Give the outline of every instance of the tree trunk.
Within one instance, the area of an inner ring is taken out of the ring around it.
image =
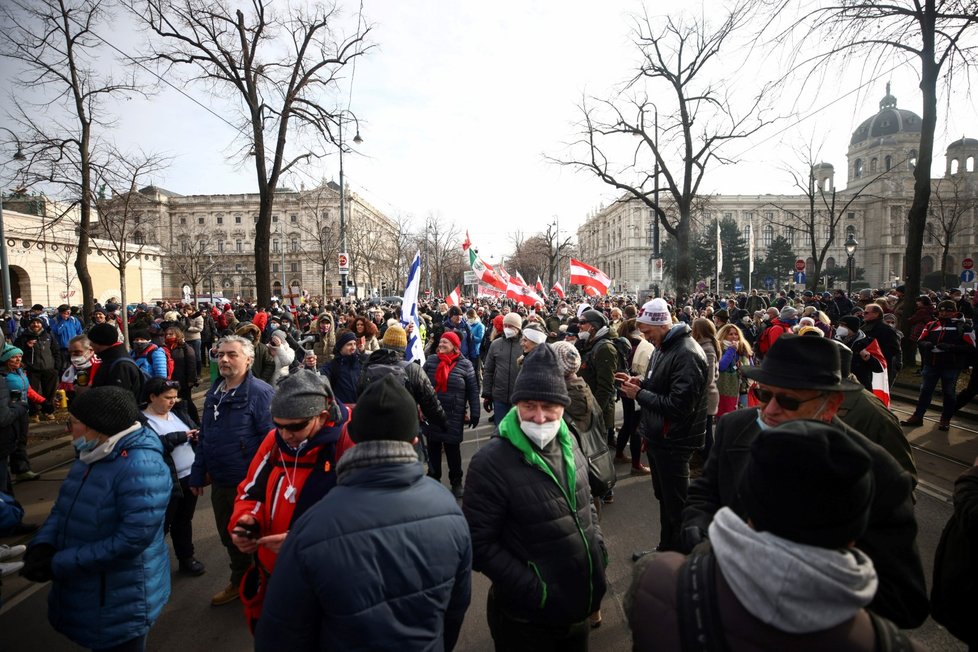
[[[94,309],[95,298],[92,278],[87,266],[90,235],[91,217],[93,200],[91,185],[91,166],[89,149],[90,139],[90,128],[87,123],[83,123],[82,136],[80,149],[81,171],[81,196],[78,247],[74,264],[82,290],[83,308],[83,320],[89,317]]]
[[[902,319],[905,336],[911,336],[909,320],[914,313],[915,305],[914,299],[920,295],[921,283],[921,255],[931,190],[930,176],[937,111],[936,87],[940,70],[934,59],[934,48],[935,40],[934,27],[935,17],[934,0],[927,0],[924,15],[922,19],[921,76],[920,86],[923,100],[920,141],[916,165],[914,171],[914,196],[908,216],[908,234],[905,255],[905,299],[902,315]],[[904,347],[904,364],[909,365],[914,363],[915,347]]]
[[[130,346],[127,299],[126,266],[123,262],[119,269],[120,295],[122,325],[124,342],[126,346]]]
[[[272,282],[270,270],[270,252],[269,239],[274,189],[266,186],[261,193],[258,220],[256,224],[256,236],[254,250],[256,281],[256,305],[266,307],[271,304],[271,288]],[[266,185],[261,183],[261,175],[259,174],[259,186]]]
[[[690,219],[690,210],[688,206],[681,210],[680,219],[676,226],[677,255],[676,274],[676,296],[683,292],[694,292],[695,288],[690,286],[692,280],[690,268],[691,258],[689,254]]]

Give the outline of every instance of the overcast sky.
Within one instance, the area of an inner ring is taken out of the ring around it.
[[[341,93],[359,119],[363,144],[344,161],[347,183],[385,213],[411,215],[421,224],[427,214],[437,214],[467,229],[488,260],[507,251],[509,234],[518,229],[530,235],[558,217],[561,231],[575,230],[593,210],[612,201],[619,194],[590,175],[548,163],[545,156],[566,156],[566,144],[573,140],[583,94],[607,97],[635,70],[638,54],[630,42],[631,14],[641,10],[641,3],[623,0],[499,1],[490,4],[439,0],[364,0],[364,19],[374,27],[369,39],[377,46],[342,76]],[[858,77],[832,74],[830,82],[803,100],[803,113],[834,103],[804,120],[784,119],[746,142],[733,143],[724,153],[738,158],[738,164],[711,169],[703,184],[702,191],[751,194],[791,192],[791,181],[784,169],[797,159],[791,150],[810,140],[821,148],[821,158],[837,166],[837,186],[845,185],[845,150],[854,127],[876,112],[888,79],[901,107],[920,113],[920,99],[913,70],[909,67],[866,84],[860,92]],[[254,170],[226,159],[236,148],[232,128],[165,86],[150,100],[131,99],[112,108],[119,118],[113,137],[122,144],[170,154],[174,163],[155,184],[182,194],[255,192]],[[946,142],[964,134],[975,114],[975,103],[962,93],[951,102],[953,113],[940,119],[935,149],[935,171],[943,172]],[[309,184],[317,177],[339,179],[335,157],[293,178],[287,185]],[[130,52],[138,39],[123,29],[103,30],[102,36]],[[199,86],[187,85],[187,92],[219,113],[228,109]],[[766,70],[728,71],[749,95],[751,81],[765,77]],[[782,114],[793,113],[795,97],[788,94],[774,107]],[[355,24],[359,4],[343,3],[346,25]],[[715,14],[719,2],[706,1],[701,11]],[[666,3],[649,2],[650,12]]]

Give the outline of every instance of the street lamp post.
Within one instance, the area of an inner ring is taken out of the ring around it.
[[[4,309],[8,311],[13,310],[12,292],[5,234],[4,230],[3,207],[3,192],[0,188],[0,278],[2,282]],[[9,129],[4,127],[3,130],[11,134],[14,138],[18,147],[13,157],[14,161],[23,161],[27,157],[23,154],[21,144],[15,133]]]
[[[347,249],[345,215],[345,192],[343,158],[343,114],[348,112],[347,110],[337,114],[337,120],[339,140],[339,175],[340,197],[340,243],[341,251],[348,255]],[[347,295],[348,277],[348,272],[341,272],[341,276],[342,300],[346,300]],[[359,125],[356,117],[351,114],[350,115],[357,124],[357,130],[353,142],[359,144],[363,142],[359,132]]]
[[[848,267],[847,294],[851,296],[852,292],[852,285],[854,270],[854,255],[858,247],[858,242],[852,233],[849,233],[844,245],[844,246],[848,259],[847,263]]]

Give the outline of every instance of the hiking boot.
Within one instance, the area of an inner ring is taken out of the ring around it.
[[[24,472],[16,474],[14,478],[16,482],[25,482],[40,479],[41,475],[29,470]]]
[[[941,419],[938,426],[938,430],[946,432],[949,431],[950,425],[949,420]]]
[[[642,464],[637,465],[639,466],[631,466],[630,476],[641,476],[650,475],[650,468]]]
[[[463,497],[463,486],[461,482],[451,483],[451,492],[456,500],[461,500]]]
[[[219,606],[231,603],[239,598],[239,587],[231,582],[226,588],[212,597],[211,604],[213,606]]]
[[[26,545],[16,545],[12,546],[4,544],[0,546],[0,561],[2,561],[22,555],[26,550]]]
[[[922,418],[914,415],[900,421],[900,424],[904,426],[922,426],[924,423]]]
[[[0,576],[4,577],[20,571],[25,565],[23,561],[17,561],[15,562],[0,562]]]
[[[40,415],[36,414],[32,414],[34,415],[30,415],[29,420],[30,423],[36,423],[34,424],[40,423]]]
[[[193,557],[182,559],[180,559],[178,563],[180,572],[187,575],[195,576],[199,576],[205,573],[206,571],[204,564]]]

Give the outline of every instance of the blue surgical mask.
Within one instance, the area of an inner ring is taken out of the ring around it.
[[[94,450],[99,444],[98,439],[88,440],[83,436],[73,440],[72,444],[76,451],[80,454]]]

